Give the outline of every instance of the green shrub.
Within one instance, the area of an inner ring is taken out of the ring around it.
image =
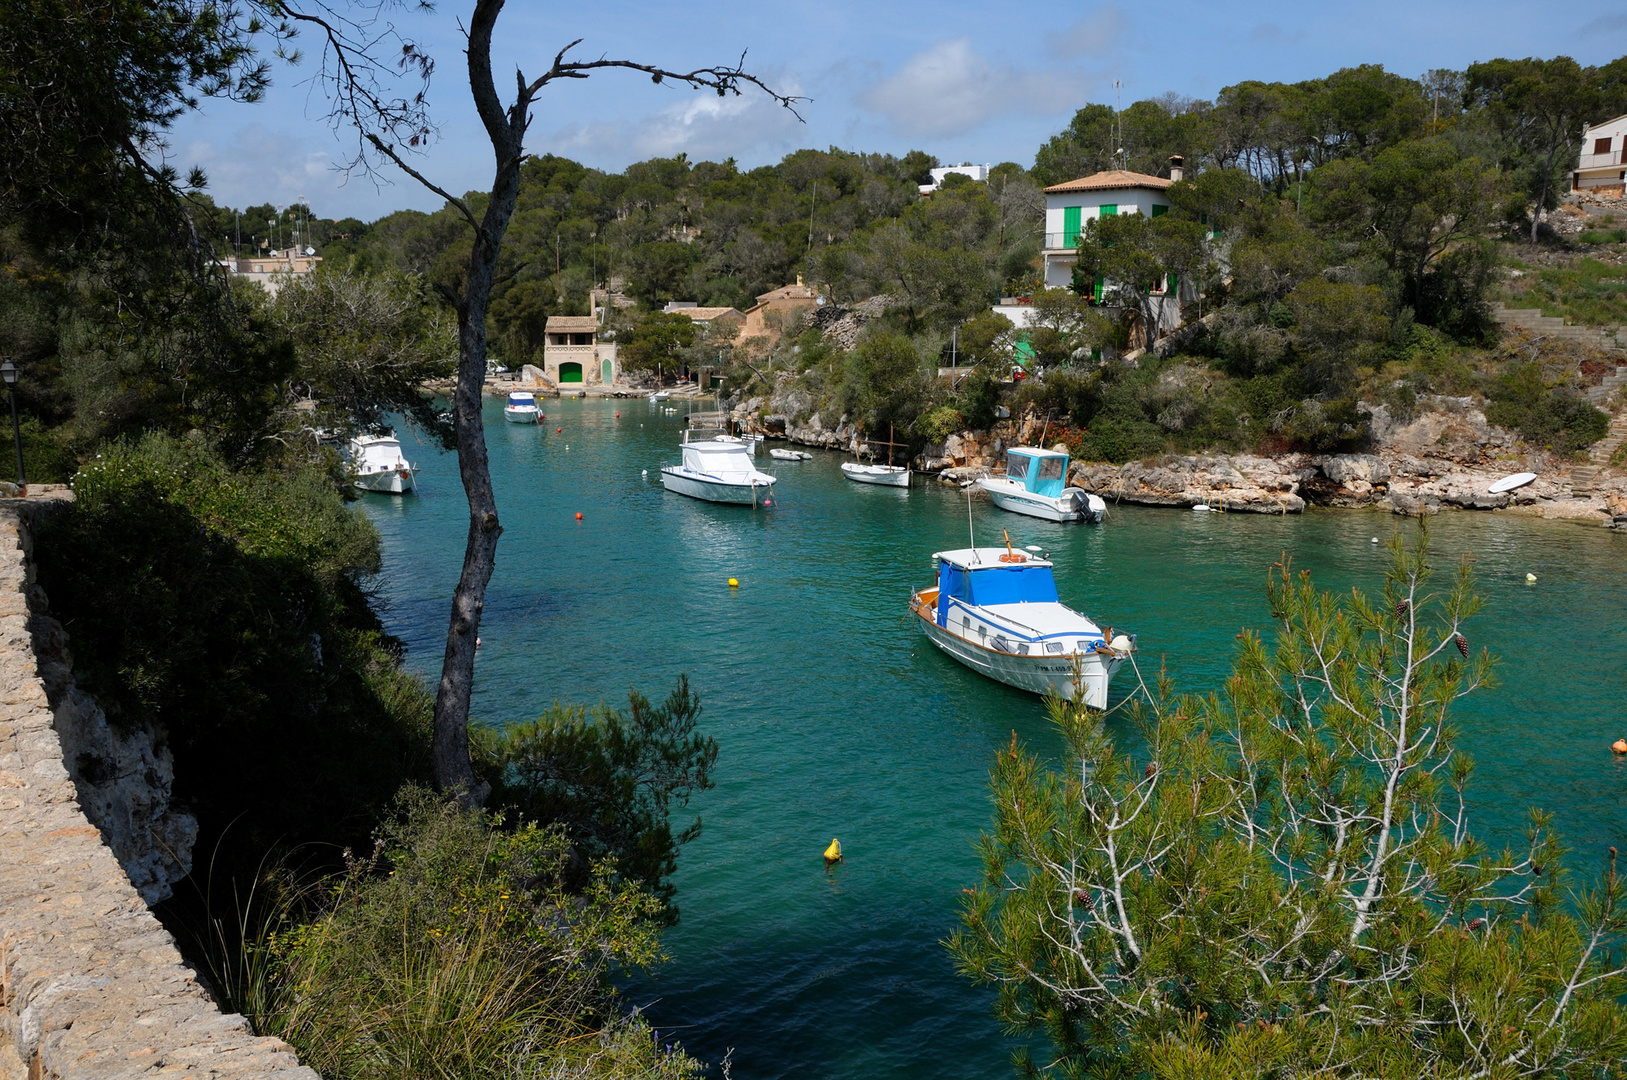
[[[77,676],[101,701],[115,725],[150,724],[163,733],[176,758],[176,793],[198,812],[206,845],[240,817],[230,848],[255,861],[276,842],[364,835],[400,784],[425,769],[430,708],[425,690],[399,669],[396,652],[368,605],[365,578],[379,567],[379,537],[367,519],[346,506],[328,475],[316,468],[260,473],[233,472],[198,441],[155,435],[111,445],[77,474],[72,509],[43,529],[37,551],[41,579],[74,649]]]
[[[1518,431],[1527,442],[1548,447],[1561,454],[1575,454],[1607,435],[1610,417],[1589,403],[1576,389],[1565,383],[1548,385],[1540,365],[1533,363],[1514,363],[1493,381],[1488,390],[1487,419],[1494,424]]]
[[[1592,245],[1617,244],[1627,243],[1627,229],[1616,229],[1607,231],[1593,230],[1588,230],[1581,233],[1578,238],[1581,243]]]
[[[631,690],[627,711],[558,704],[534,721],[482,736],[477,747],[480,767],[492,785],[491,805],[511,810],[517,817],[561,828],[574,854],[563,880],[568,887],[587,889],[588,867],[611,859],[621,873],[656,899],[663,921],[677,920],[670,875],[676,870],[677,849],[701,833],[699,817],[674,834],[670,814],[673,802],[684,808],[693,793],[712,787],[710,772],[719,751],[715,740],[695,730],[702,705],[683,678],[660,706]]]
[[[254,1020],[258,1030],[284,1037],[327,1080],[437,1080],[556,1076],[681,1078],[699,1075],[699,1065],[682,1053],[662,1054],[641,1021],[619,1016],[607,978],[618,969],[649,967],[662,959],[650,915],[661,907],[655,897],[619,877],[610,863],[594,864],[585,892],[563,886],[572,854],[561,827],[507,827],[500,816],[463,810],[423,789],[408,788],[381,831],[372,858],[350,861],[346,872],[324,884],[315,919],[286,929],[259,945],[271,954],[270,990]]]

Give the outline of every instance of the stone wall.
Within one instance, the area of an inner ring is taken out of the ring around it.
[[[269,1078],[273,1080],[319,1080],[281,1040],[253,1035],[245,1018],[220,1012],[137,891],[99,829],[87,819],[68,769],[33,639],[36,611],[42,604],[28,561],[30,523],[48,502],[32,498],[0,501],[0,1080],[99,1080],[117,1077]]]

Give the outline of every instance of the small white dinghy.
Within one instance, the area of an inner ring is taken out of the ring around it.
[[[909,603],[922,631],[938,647],[963,664],[988,677],[1036,694],[1054,693],[1070,701],[1080,692],[1087,707],[1106,709],[1110,679],[1135,650],[1135,635],[1116,634],[1060,602],[1050,560],[1007,547],[979,547],[934,553],[938,568],[937,586],[915,590]],[[1076,663],[1080,679],[1077,688],[1074,680]]]
[[[910,487],[910,471],[903,466],[878,465],[844,462],[840,467],[847,479],[862,483],[903,488]]]
[[[691,432],[686,430],[683,436],[681,465],[661,467],[663,487],[667,490],[711,502],[753,505],[769,496],[776,478],[757,470],[752,460],[751,443],[729,436],[690,440]]]
[[[510,391],[504,409],[505,420],[511,423],[524,424],[536,424],[540,422],[541,413],[538,407],[533,393],[525,391]]]
[[[415,474],[418,468],[404,457],[399,440],[392,433],[384,435],[360,435],[349,442],[350,469],[354,486],[362,490],[381,493],[398,494],[416,490]]]
[[[780,448],[772,448],[769,452],[771,457],[778,460],[795,461],[811,460],[812,456],[810,453]]]
[[[1537,477],[1535,473],[1523,472],[1503,477],[1491,484],[1488,488],[1488,493],[1497,494],[1508,492],[1533,482]]]
[[[1065,486],[1070,456],[1061,452],[1029,447],[1014,447],[1006,452],[1006,476],[986,477],[976,482],[1001,509],[1055,522],[1101,522],[1105,515],[1105,502],[1098,496],[1076,487]]]

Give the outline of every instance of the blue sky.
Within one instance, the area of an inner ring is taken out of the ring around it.
[[[511,1],[498,26],[494,57],[499,89],[512,88],[514,68],[536,75],[567,40],[582,37],[578,55],[632,58],[673,68],[732,62],[745,49],[749,68],[783,91],[807,96],[803,125],[759,95],[723,100],[617,71],[545,88],[536,105],[528,148],[612,170],[651,156],[688,152],[692,160],[734,158],[747,167],[771,163],[800,146],[890,152],[923,149],[946,161],[1031,163],[1035,149],[1087,101],[1114,102],[1113,80],[1121,80],[1124,104],[1170,91],[1203,99],[1242,79],[1297,81],[1368,61],[1409,76],[1495,57],[1568,55],[1596,65],[1627,53],[1627,11],[1609,0],[1576,0],[1559,8],[1527,3],[1369,0],[1363,3],[1075,3],[1023,4],[756,0],[682,4],[603,0],[589,5]],[[399,208],[434,209],[441,201],[402,175],[344,176],[334,167],[352,144],[326,125],[326,106],[305,65],[277,67],[272,93],[255,105],[210,102],[175,126],[170,159],[179,166],[203,165],[217,201],[236,206],[307,198],[317,215],[374,219]],[[454,193],[488,186],[493,162],[465,86],[460,22],[469,0],[441,0],[436,12],[402,14],[395,20],[402,33],[423,43],[439,63],[431,94],[441,135],[418,162],[421,172]]]

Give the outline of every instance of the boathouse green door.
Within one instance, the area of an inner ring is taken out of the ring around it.
[[[575,362],[562,362],[559,367],[559,382],[564,383],[580,383],[584,382],[582,364]]]
[[[601,382],[606,385],[611,385],[614,381],[615,374],[614,363],[611,359],[604,359],[601,364]]]

